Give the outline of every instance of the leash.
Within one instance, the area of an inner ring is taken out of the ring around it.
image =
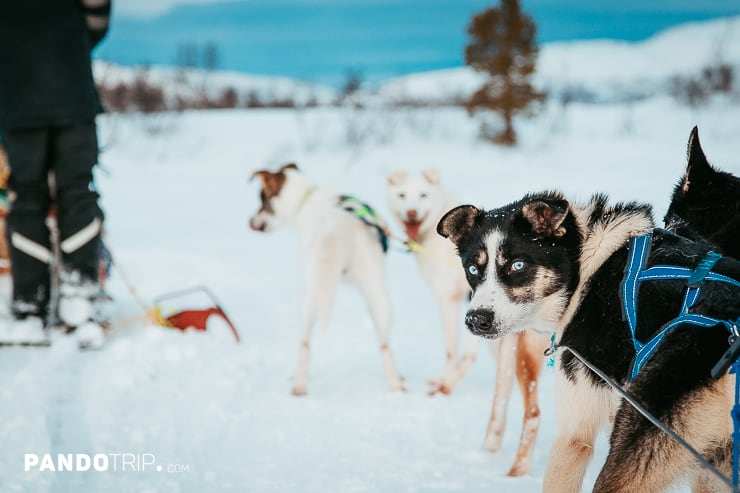
[[[707,459],[680,436],[672,430],[660,420],[653,415],[643,406],[628,392],[604,372],[584,358],[578,351],[569,347],[564,347],[576,358],[593,372],[597,375],[623,398],[636,410],[656,427],[665,433],[674,440],[693,456],[700,464],[736,493],[740,492],[736,481],[737,471],[736,463],[737,447],[734,447],[733,454],[733,480],[731,481],[720,471],[710,463]],[[736,379],[736,399],[735,408],[733,411],[733,418],[734,420],[736,411],[740,419],[740,403],[738,400],[738,391],[740,391],[740,381]],[[736,430],[732,437],[735,438],[735,433],[740,437],[740,433]],[[740,364],[736,361],[735,365],[740,369]],[[552,347],[558,348],[553,343]],[[735,444],[738,441],[733,440]]]
[[[417,253],[429,256],[447,264],[448,265],[458,268],[461,264],[452,258],[441,254],[438,252],[425,247],[419,243],[410,239],[404,242],[409,252]]]
[[[162,315],[160,307],[152,306],[145,302],[138,293],[135,287],[128,276],[125,270],[121,266],[119,262],[115,261],[114,257],[109,253],[110,263],[116,270],[120,277],[122,282],[144,313],[145,319],[157,325],[169,328],[173,328],[172,327],[168,320]]]

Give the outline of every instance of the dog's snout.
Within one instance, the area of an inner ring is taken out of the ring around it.
[[[477,335],[489,335],[493,333],[493,324],[494,316],[492,311],[478,309],[470,311],[466,314],[465,323],[468,329],[473,333]]]
[[[418,219],[418,211],[414,209],[412,209],[407,211],[407,216],[409,220],[414,220]]]

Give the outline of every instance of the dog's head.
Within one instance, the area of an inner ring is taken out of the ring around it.
[[[686,236],[692,237],[698,235],[716,245],[725,253],[736,258],[740,258],[740,201],[740,178],[729,173],[717,170],[709,164],[699,141],[698,128],[694,127],[689,138],[688,149],[688,162],[685,174],[675,187],[671,203],[664,219],[666,227]]]
[[[581,236],[568,202],[558,193],[545,193],[537,195],[530,195],[515,203],[486,212],[471,205],[460,206],[448,212],[439,222],[437,232],[455,243],[473,294],[465,320],[467,326],[474,334],[488,338],[498,338],[514,331],[529,329],[540,331],[552,331],[563,312],[578,281],[578,264]]]
[[[404,171],[397,171],[387,177],[387,194],[389,207],[396,219],[402,224],[409,239],[417,241],[421,231],[434,226],[435,217],[431,217],[432,212],[439,209],[442,195],[439,172],[435,169],[427,169],[417,173],[411,173]]]
[[[249,219],[249,225],[252,230],[262,232],[269,232],[288,220],[290,200],[291,190],[291,175],[298,169],[294,162],[283,166],[276,172],[265,170],[258,170],[254,172],[250,180],[258,179],[260,184],[260,209]]]

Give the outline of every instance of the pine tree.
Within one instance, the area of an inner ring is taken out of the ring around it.
[[[535,41],[536,27],[530,16],[522,13],[518,0],[501,0],[501,5],[497,8],[490,8],[474,16],[468,29],[471,40],[465,51],[465,62],[477,71],[489,73],[489,77],[480,89],[476,91],[466,103],[466,107],[471,114],[482,109],[499,113],[504,121],[504,129],[496,134],[491,133],[484,124],[482,130],[484,135],[492,141],[507,145],[515,145],[516,135],[512,122],[514,115],[523,111],[533,103],[543,99],[543,94],[539,92],[531,85],[530,78],[535,70],[538,49]]]

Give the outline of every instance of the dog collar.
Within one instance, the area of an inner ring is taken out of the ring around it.
[[[312,195],[313,195],[317,188],[318,187],[314,186],[309,189],[306,192],[301,199],[298,205],[298,210],[302,209],[305,204]]]

